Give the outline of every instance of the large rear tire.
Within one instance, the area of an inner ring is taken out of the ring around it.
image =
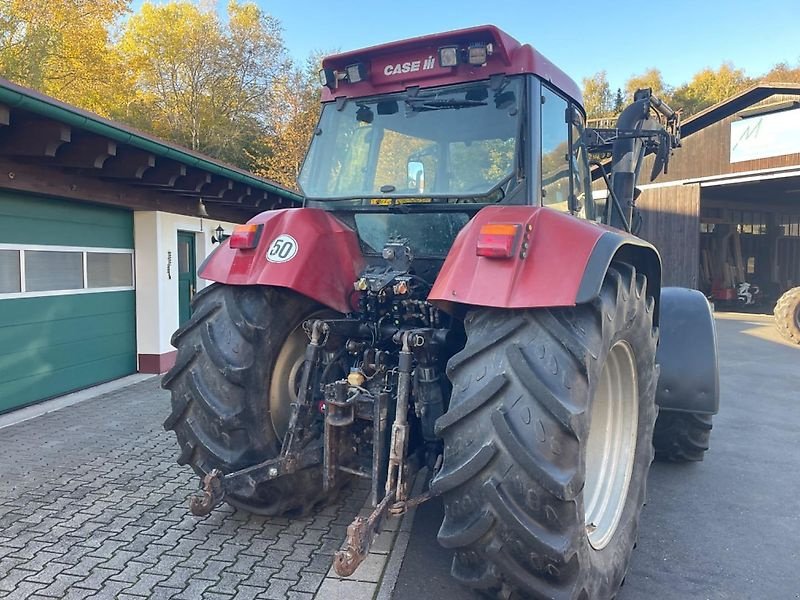
[[[193,300],[193,316],[171,338],[178,351],[175,366],[163,377],[162,386],[171,391],[172,412],[164,423],[165,429],[175,431],[180,448],[178,464],[189,464],[200,477],[216,468],[227,474],[277,456],[288,423],[291,397],[296,391],[308,339],[302,329],[302,323],[315,314],[322,313],[322,307],[306,298],[288,290],[258,286],[232,286],[213,284],[196,295]],[[292,512],[306,512],[323,499],[321,467],[315,467],[256,486],[249,495],[226,496],[226,501],[234,506],[262,515],[276,515]]]
[[[655,359],[657,332],[653,326],[653,298],[647,295],[645,277],[628,265],[615,263],[610,269],[596,303],[569,308],[525,310],[476,309],[466,317],[467,345],[447,366],[454,387],[449,411],[437,421],[437,430],[445,440],[444,462],[432,485],[435,492],[444,493],[445,517],[438,536],[441,545],[455,550],[451,573],[464,584],[497,598],[554,598],[592,600],[613,598],[623,581],[636,538],[648,471],[653,456],[652,435],[656,412],[654,402],[657,374]]]
[[[800,287],[795,287],[784,293],[778,301],[774,310],[774,317],[776,324],[778,330],[784,338],[796,344],[800,344]]]

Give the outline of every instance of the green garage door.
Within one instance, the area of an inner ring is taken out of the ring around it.
[[[133,373],[136,369],[135,298],[133,275],[133,220],[130,211],[0,191],[0,413],[45,399]]]

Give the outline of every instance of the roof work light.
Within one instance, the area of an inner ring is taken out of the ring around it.
[[[366,79],[367,77],[367,69],[365,63],[356,63],[347,66],[346,69],[347,78],[350,83],[357,83]]]
[[[331,69],[324,68],[319,71],[320,84],[332,90],[335,88],[336,82],[336,75],[335,70]]]
[[[469,45],[467,52],[468,56],[468,63],[472,65],[479,66],[486,64],[488,56],[491,54],[492,50],[491,44],[479,43],[474,43]]]
[[[457,66],[458,60],[459,48],[455,46],[440,47],[438,51],[439,55],[439,62],[441,67],[452,67]]]

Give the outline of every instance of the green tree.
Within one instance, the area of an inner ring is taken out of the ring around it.
[[[625,91],[626,97],[629,101],[633,99],[635,92],[639,89],[651,88],[653,94],[669,103],[672,95],[673,89],[665,82],[659,69],[652,68],[639,75],[632,76],[625,84]]]
[[[0,0],[0,73],[10,80],[102,114],[109,114],[111,106],[118,100],[120,92],[130,85],[125,80],[119,57],[112,46],[109,31],[113,24],[127,12],[130,0]]]
[[[735,68],[731,62],[725,62],[717,69],[706,68],[696,73],[690,81],[675,90],[673,100],[674,108],[683,110],[684,115],[691,115],[730,97],[752,85],[752,80],[746,76],[743,70]]]
[[[617,88],[614,98],[613,105],[613,110],[614,114],[620,114],[625,107],[624,98],[621,88]]]
[[[186,1],[175,0],[158,6],[147,2],[125,25],[118,47],[125,59],[129,74],[135,82],[135,91],[126,103],[123,118],[166,138],[244,167],[251,167],[251,159],[267,131],[271,117],[270,90],[287,63],[278,21],[251,3],[241,4],[233,0],[227,6],[228,19],[224,24],[212,8],[203,8]]]
[[[595,73],[592,77],[583,78],[582,82],[584,106],[588,118],[600,118],[609,116],[613,112],[612,97],[605,70]]]
[[[776,63],[764,76],[760,78],[760,81],[772,83],[800,83],[800,61],[794,66],[786,62]]]
[[[302,68],[289,63],[282,73],[275,78],[270,94],[270,102],[274,107],[269,125],[269,134],[264,140],[264,147],[259,155],[250,155],[254,170],[259,174],[291,188],[296,188],[299,171],[319,117],[321,88],[319,82],[318,73],[321,65],[322,55],[315,52]]]

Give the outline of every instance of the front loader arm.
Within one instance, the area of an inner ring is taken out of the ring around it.
[[[653,95],[649,89],[636,91],[634,102],[620,113],[616,128],[588,128],[584,130],[583,140],[590,154],[611,154],[611,177],[606,176],[604,164],[595,162],[607,184],[611,202],[607,203],[605,222],[612,227],[635,233],[636,228],[634,224],[635,202],[638,196],[636,185],[644,157],[653,151],[656,155],[650,177],[651,182],[661,173],[667,173],[669,160],[673,149],[680,147],[680,114],[672,109],[663,101]]]

